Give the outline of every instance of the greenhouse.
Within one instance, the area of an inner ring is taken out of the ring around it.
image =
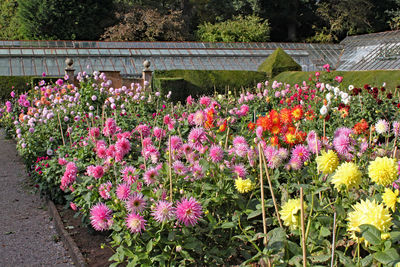
[[[35,76],[44,73],[53,76],[64,76],[65,60],[68,57],[73,59],[76,72],[83,71],[92,72],[93,70],[120,71],[121,75],[134,77],[140,75],[143,67],[143,61],[148,60],[152,63],[152,69],[159,70],[184,69],[195,70],[257,70],[258,66],[278,47],[284,49],[295,61],[301,65],[304,71],[320,70],[324,64],[328,63],[332,66],[336,66],[344,46],[337,44],[276,43],[214,43],[192,42],[106,42],[94,41],[90,42],[74,41],[0,41],[0,75],[19,76]]]

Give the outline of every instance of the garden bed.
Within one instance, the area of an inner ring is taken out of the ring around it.
[[[151,265],[248,265],[262,262],[277,266],[298,266],[302,263],[314,266],[326,266],[331,263],[348,266],[395,265],[400,257],[400,214],[398,210],[399,163],[395,156],[398,151],[400,128],[400,90],[366,84],[361,87],[343,86],[343,77],[336,76],[327,81],[317,72],[306,82],[292,86],[279,82],[264,82],[237,95],[229,90],[225,95],[203,96],[196,100],[189,96],[184,103],[172,103],[170,96],[146,91],[135,83],[130,87],[112,88],[104,74],[94,73],[92,78],[80,76],[80,88],[60,81],[46,86],[45,81],[28,93],[12,97],[1,111],[1,122],[17,140],[17,149],[26,162],[33,179],[42,193],[72,209],[62,212],[67,216],[70,235],[83,238],[77,242],[84,254],[100,259],[98,243],[85,247],[80,245],[95,238],[77,224],[82,222],[100,233],[98,242],[109,241],[112,248],[111,267],[126,263],[130,266]],[[72,210],[82,217],[74,221],[70,218]],[[111,240],[104,239],[108,232]]]
[[[83,225],[82,221],[80,216],[75,216],[75,212],[70,209],[65,209],[63,205],[55,205],[58,211],[64,225],[64,229],[65,229],[76,244],[78,248],[82,254],[88,266],[93,267],[100,267],[107,266],[111,263],[108,260],[114,253],[109,244],[110,240],[107,232],[103,233],[94,231],[94,230]]]

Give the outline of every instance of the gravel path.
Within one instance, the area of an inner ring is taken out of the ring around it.
[[[62,242],[55,242],[59,239],[47,210],[46,202],[36,194],[32,193],[32,188],[27,185],[28,179],[24,166],[17,154],[15,147],[15,143],[11,140],[6,140],[4,130],[0,128],[0,266],[73,266],[72,261]]]

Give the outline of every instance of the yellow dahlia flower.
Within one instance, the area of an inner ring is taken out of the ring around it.
[[[392,184],[397,178],[397,165],[395,160],[391,158],[385,157],[377,157],[374,161],[370,162],[370,163],[368,167],[368,174],[372,181],[378,184],[385,186]]]
[[[316,158],[317,166],[318,171],[320,171],[325,174],[329,174],[334,172],[337,167],[339,163],[339,160],[337,154],[332,150],[327,151],[329,152],[322,151],[322,155],[321,155]]]
[[[252,190],[253,188],[253,184],[251,180],[249,179],[243,179],[239,177],[235,181],[235,186],[237,190],[241,193],[246,193]]]
[[[301,203],[300,199],[289,199],[283,206],[280,212],[281,217],[284,222],[284,225],[287,226],[292,230],[294,230],[299,226],[300,222],[300,217]],[[304,205],[304,210],[308,208],[305,202]]]
[[[354,187],[354,188],[358,188],[361,182],[362,174],[357,165],[351,162],[345,162],[340,165],[333,176],[331,183],[335,185],[334,186],[339,192],[341,189],[342,185],[345,185],[347,190]]]
[[[359,226],[365,224],[369,224],[374,226],[382,232],[386,233],[389,231],[392,224],[392,218],[390,213],[388,209],[384,208],[383,204],[379,204],[375,202],[375,199],[371,202],[368,198],[366,201],[362,200],[358,203],[353,206],[354,211],[350,212],[347,218],[348,222],[348,226],[347,230],[355,241],[360,242],[364,240],[357,238],[355,232],[360,232]]]
[[[394,193],[391,189],[387,188],[385,188],[385,191],[382,196],[383,201],[386,206],[387,207],[391,209],[392,209],[393,212],[395,212],[396,203],[400,203],[400,199],[398,198],[399,194],[399,190],[397,188]]]

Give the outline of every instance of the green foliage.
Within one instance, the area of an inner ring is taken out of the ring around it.
[[[18,5],[18,1],[16,0],[5,0],[0,2],[0,39],[7,40],[12,40],[21,39],[22,36],[19,34],[18,30],[19,26],[19,22],[16,15]]]
[[[158,78],[153,80],[153,87],[154,87],[160,90],[160,91],[163,95],[167,95],[170,90],[172,92],[171,96],[171,100],[174,101],[181,101],[185,99],[188,95],[190,95],[193,89],[191,85],[182,78]]]
[[[212,24],[208,22],[201,25],[199,27],[197,34],[200,41],[211,42],[265,42],[269,40],[269,36],[270,28],[267,20],[263,20],[262,18],[252,15],[246,17],[240,16],[235,17],[231,20],[227,20],[219,23]]]
[[[109,26],[113,21],[112,10],[113,12],[113,0],[108,0],[96,1],[92,0],[86,1],[72,1],[50,0],[43,1],[39,0],[18,0],[19,5],[17,13],[19,22],[21,23],[20,31],[24,39],[37,39],[88,40],[96,40],[103,32],[105,27]]]
[[[185,30],[185,23],[184,23],[181,11],[171,11],[165,14],[160,12],[156,9],[135,6],[135,7],[126,8],[127,10],[117,14],[117,18],[119,19],[119,23],[106,29],[105,33],[102,36],[103,39],[110,41],[183,41],[188,34]]]
[[[202,95],[209,95],[213,94],[215,90],[220,93],[226,93],[227,89],[234,91],[238,91],[244,88],[252,87],[257,83],[267,79],[266,73],[253,71],[228,71],[220,70],[216,71],[196,70],[170,70],[166,71],[154,71],[154,87],[167,94],[171,90],[173,100],[182,100],[189,95],[195,96]]]
[[[301,71],[301,66],[292,59],[283,49],[279,48],[278,48],[258,67],[258,71],[262,71],[267,73],[270,77],[273,77],[284,71]]]
[[[0,76],[0,101],[2,101],[8,98],[10,98],[10,92],[14,90],[16,94],[18,93],[22,93],[29,90],[32,78],[31,76]]]
[[[329,73],[321,72],[320,80],[327,80],[326,78],[329,76],[335,77],[336,76],[343,76],[343,81],[340,87],[342,88],[346,88],[350,85],[353,85],[355,87],[362,87],[366,84],[373,86],[380,87],[385,81],[387,90],[392,90],[400,84],[400,71],[373,70],[375,71],[333,71]],[[301,83],[304,81],[308,81],[310,76],[314,75],[316,72],[300,72],[288,71],[273,77],[273,79],[280,81],[284,81],[290,84]]]

